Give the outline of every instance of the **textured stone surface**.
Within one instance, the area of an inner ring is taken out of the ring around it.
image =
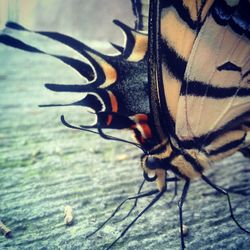
[[[128,203],[111,222],[92,238],[86,239],[86,235],[94,230],[116,207],[127,196],[135,194],[142,179],[139,163],[140,152],[131,146],[115,142],[107,142],[94,135],[71,130],[60,125],[59,116],[64,113],[72,122],[86,124],[91,117],[77,108],[38,108],[39,104],[66,102],[74,101],[75,95],[58,94],[50,92],[43,87],[43,82],[78,83],[84,82],[75,72],[49,56],[32,55],[0,45],[0,185],[0,219],[13,230],[13,236],[10,240],[0,235],[0,249],[102,249],[110,244],[133,218],[152,198],[141,199],[136,210],[126,221],[115,223],[118,219],[125,215],[132,203]],[[249,249],[250,237],[239,229],[230,218],[226,198],[215,194],[211,188],[201,181],[192,183],[187,201],[184,206],[184,222],[189,228],[189,234],[186,238],[187,249]],[[151,210],[147,212],[125,236],[115,245],[114,249],[179,249],[179,238],[177,201],[181,194],[182,182],[179,186],[178,197],[169,205],[173,192],[173,185],[169,186],[169,191]],[[208,174],[214,182],[226,188],[234,186],[235,190],[245,190],[247,196],[232,194],[233,205],[236,216],[244,226],[250,228],[250,190],[250,175],[249,160],[244,158],[239,153],[217,164]],[[74,224],[68,227],[64,226],[64,208],[67,204],[73,207],[75,219]],[[47,45],[51,50],[62,51],[62,47],[57,47],[52,43]],[[154,186],[147,184],[144,190],[148,190]],[[121,137],[122,133],[113,133]]]

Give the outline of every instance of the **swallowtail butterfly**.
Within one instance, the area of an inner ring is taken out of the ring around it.
[[[178,204],[181,239],[181,248],[185,248],[183,230],[182,208],[191,182],[195,179],[201,179],[220,193],[227,197],[231,216],[239,228],[250,234],[234,217],[228,192],[216,185],[203,173],[214,162],[229,156],[238,151],[242,152],[246,157],[250,157],[250,15],[250,1],[243,0],[132,0],[133,11],[136,17],[135,27],[131,28],[117,20],[113,22],[121,28],[125,35],[125,47],[113,45],[121,54],[114,56],[104,55],[72,37],[60,33],[32,31],[12,22],[6,24],[6,28],[36,33],[55,40],[73,49],[85,57],[88,62],[64,56],[49,54],[4,33],[0,35],[0,43],[30,52],[50,55],[60,60],[74,69],[88,80],[88,84],[45,84],[48,89],[59,92],[76,92],[85,94],[84,98],[68,105],[84,106],[90,108],[96,117],[96,124],[76,126],[69,124],[62,115],[61,119],[63,124],[71,128],[96,133],[105,139],[122,141],[136,146],[142,150],[141,165],[145,181],[156,182],[157,189],[128,198],[137,200],[142,197],[155,195],[150,204],[133,220],[116,240],[111,244],[109,249],[122,237],[138,218],[160,199],[166,190],[166,184],[172,181],[177,182],[181,180],[185,182],[181,197]],[[104,129],[127,129],[133,133],[136,143],[105,134]],[[115,211],[95,232],[101,228],[109,221],[125,202],[125,199]],[[175,177],[168,177],[170,172],[174,173]]]

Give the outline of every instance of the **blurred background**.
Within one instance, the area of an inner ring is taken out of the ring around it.
[[[20,23],[26,27],[37,30],[42,30],[59,31],[80,38],[99,39],[103,39],[111,41],[115,41],[120,40],[120,32],[112,23],[112,19],[118,19],[125,22],[133,27],[134,23],[134,18],[131,9],[131,0],[63,0],[65,1],[57,0],[0,0],[0,29],[2,29],[7,20],[14,21]]]

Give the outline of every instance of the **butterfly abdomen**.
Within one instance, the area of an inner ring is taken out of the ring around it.
[[[142,166],[144,171],[149,174],[152,175],[155,170],[159,169],[163,169],[167,171],[170,170],[174,173],[181,178],[188,179],[195,179],[200,178],[202,173],[209,168],[210,162],[208,155],[202,151],[195,149],[190,149],[186,150],[180,149],[176,147],[171,143],[166,143],[152,150],[150,155],[143,157],[142,162]]]

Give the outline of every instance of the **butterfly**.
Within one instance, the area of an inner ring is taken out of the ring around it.
[[[124,230],[121,234],[109,247],[110,248],[124,235],[135,222],[163,196],[167,189],[167,183],[183,181],[184,185],[178,205],[180,230],[181,248],[185,249],[182,210],[191,182],[199,178],[220,193],[227,197],[231,217],[238,227],[247,233],[250,232],[238,222],[234,215],[228,192],[214,183],[205,175],[205,171],[214,163],[239,151],[246,157],[250,157],[250,46],[249,42],[250,30],[249,1],[210,0],[176,1],[152,0],[148,1],[132,0],[133,11],[136,17],[135,28],[131,28],[116,19],[114,23],[121,28],[125,35],[125,46],[113,45],[120,54],[111,56],[101,53],[72,37],[57,32],[31,31],[18,24],[10,22],[6,24],[7,28],[35,33],[48,37],[68,46],[86,58],[87,62],[74,58],[47,53],[6,34],[0,34],[0,42],[13,47],[34,53],[47,54],[60,60],[75,70],[88,80],[88,84],[67,84],[49,83],[45,85],[48,89],[58,92],[71,92],[84,93],[81,100],[68,104],[41,105],[44,107],[70,105],[88,107],[95,118],[94,124],[76,126],[69,123],[65,117],[61,116],[62,123],[67,127],[95,133],[108,140],[115,140],[134,145],[142,151],[141,164],[144,180],[141,185],[138,194],[123,201],[111,216],[95,230],[93,234],[102,228],[115,214],[127,200],[137,200],[142,197],[155,195],[152,201]],[[105,129],[130,130],[136,142],[114,137],[105,133]],[[146,181],[156,183],[156,189],[146,192],[139,192]],[[171,172],[174,177],[168,177]]]

